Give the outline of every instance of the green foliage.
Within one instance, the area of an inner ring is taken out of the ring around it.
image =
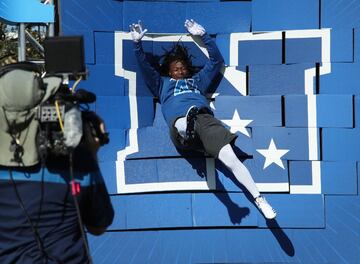
[[[9,36],[10,29],[6,26],[6,24],[0,22],[0,65],[7,64],[15,61],[17,57],[17,40],[10,37]]]

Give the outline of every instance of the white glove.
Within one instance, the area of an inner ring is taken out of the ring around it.
[[[141,41],[141,40],[147,31],[147,29],[144,29],[143,31],[143,26],[141,21],[139,20],[137,24],[134,23],[129,26],[130,28],[130,30],[131,36],[134,42],[138,42]]]
[[[186,20],[184,25],[190,34],[195,35],[203,36],[206,32],[203,26],[202,26],[196,22],[192,19],[190,20]]]

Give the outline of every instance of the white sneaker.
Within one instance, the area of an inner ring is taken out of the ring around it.
[[[276,212],[269,204],[263,196],[258,196],[255,200],[255,204],[256,204],[258,208],[262,213],[265,217],[267,219],[274,219],[276,216]]]

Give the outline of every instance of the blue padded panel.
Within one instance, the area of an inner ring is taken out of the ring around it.
[[[360,154],[360,140],[359,142],[360,135],[360,131],[357,129],[328,128],[327,128],[323,128],[322,135],[323,141],[322,148],[323,160],[328,161],[355,161],[359,160]]]
[[[353,103],[354,105],[354,124],[355,128],[357,128],[358,129],[360,125],[360,98],[357,94],[356,96],[355,94]]]
[[[252,31],[267,31],[282,30],[305,29],[314,29],[319,28],[319,1],[307,0],[300,1],[292,0],[254,0],[252,3]]]
[[[122,56],[123,58],[123,68],[126,70],[130,71],[134,71],[140,73],[140,68],[137,61],[136,57],[134,53],[134,44],[132,40],[123,40],[123,48],[122,46],[123,52]],[[151,56],[151,55],[153,51],[153,42],[151,41],[145,41],[145,40],[141,42],[144,51],[147,55]]]
[[[189,2],[186,6],[186,18],[188,19],[192,18],[202,25],[203,25],[207,32],[211,34],[221,33],[242,32],[250,31],[251,11],[251,3],[238,1],[239,2],[223,2],[197,3],[193,3]],[[220,20],[223,23],[219,23]]]
[[[317,127],[345,127],[349,128],[353,127],[353,100],[352,95],[316,95]],[[307,100],[307,96],[303,95],[285,95],[285,123],[286,127],[308,127]]]
[[[125,197],[119,196],[119,199],[125,199],[126,203],[126,209],[116,208],[116,209],[119,214],[126,214],[127,229],[149,228],[170,227],[188,227],[192,226],[191,195],[186,193],[175,193],[173,194],[152,194],[148,195],[144,194],[136,195],[130,195]]]
[[[114,65],[114,57],[115,59],[114,50],[114,33],[112,32],[96,32],[94,33],[95,37],[95,49],[96,55],[95,53],[96,64],[109,64]]]
[[[282,126],[281,96],[219,96],[215,98],[215,109],[214,113],[217,118],[223,120],[228,120],[233,118],[234,112],[236,109],[241,119],[242,120],[254,120],[247,127],[264,126]]]
[[[237,46],[238,50],[238,65],[274,64],[282,64],[282,40],[280,39],[278,40],[243,40],[239,41]],[[216,37],[216,43],[225,60],[225,65],[230,65],[230,55],[229,51],[231,47],[230,46],[230,34],[218,34]],[[236,66],[235,64],[230,66]]]
[[[224,59],[224,64],[228,66],[229,65],[230,57],[229,59],[230,53],[230,34],[217,34],[216,37],[216,41],[215,41],[218,48]]]
[[[357,188],[359,194],[360,186],[360,172],[359,174],[360,168],[360,164],[358,161],[357,164],[357,169],[358,183],[358,187]]]
[[[317,117],[318,127],[345,127],[349,128],[353,127],[353,95],[319,95],[317,102]]]
[[[130,124],[129,107],[129,101],[128,97],[118,96],[98,96],[96,103],[96,111],[98,115],[102,117],[105,122],[107,129],[117,129],[128,128]],[[120,115],[114,113],[122,113]]]
[[[182,41],[184,42],[181,42],[181,45],[186,47],[188,49],[188,53],[192,55],[191,62],[192,60],[192,65],[196,67],[203,67],[208,60],[208,59],[205,54],[201,51],[195,43],[196,42],[188,42]],[[177,42],[171,41],[173,42],[158,42],[154,41],[153,44],[153,48],[152,55],[156,57],[160,57],[164,55],[165,51],[168,51],[172,49],[176,43]],[[181,41],[181,37],[178,39]]]
[[[353,29],[351,28],[345,28],[337,29],[339,28],[334,28],[332,29],[331,30],[331,62],[353,62]]]
[[[118,1],[106,0],[100,2],[96,0],[91,0],[87,1],[85,5],[78,1],[74,0],[69,0],[61,2],[61,8],[59,8],[61,17],[62,27],[66,29],[70,28],[83,29],[102,30],[107,31],[122,30],[122,21],[123,5],[122,1]]]
[[[159,128],[163,128],[161,129],[167,130],[168,128],[168,126],[162,113],[161,109],[161,105],[158,103],[156,103],[155,108],[155,114],[153,126]]]
[[[322,1],[321,10],[321,28],[351,28],[355,27],[359,25],[358,14],[360,7],[360,3],[357,1],[335,0],[328,0]]]
[[[300,195],[290,195],[272,194],[270,195],[266,195],[266,198],[269,202],[276,210],[278,214],[276,218],[276,221],[281,228],[325,228],[325,211],[324,200],[323,195],[312,194]],[[266,220],[262,217],[258,217],[258,225],[261,227],[266,227]]]
[[[356,195],[357,193],[357,167],[355,162],[344,162],[321,162],[322,182],[322,193],[327,194],[340,194],[345,195],[349,194]]]
[[[308,116],[307,112],[308,112],[307,96],[305,95],[285,95],[284,98],[285,98],[284,103],[285,101],[285,126],[288,127],[308,127]]]
[[[83,36],[84,43],[84,47],[85,63],[90,64],[95,64],[95,50],[94,32],[90,30],[79,30],[70,28],[68,29],[63,29],[62,35],[65,36],[72,36],[79,35]]]
[[[194,1],[190,1],[193,2],[218,2],[221,0],[192,0]],[[151,2],[151,1],[158,2],[175,2],[172,0],[146,0],[144,1]],[[176,2],[189,2],[189,0],[176,0]],[[133,2],[142,1],[140,0],[125,0],[128,1],[135,1]],[[116,1],[123,1],[121,0],[113,0]]]
[[[87,65],[87,70],[90,72],[86,80],[81,82],[80,86],[84,87],[88,90],[95,93],[98,96],[125,96],[125,82],[123,77],[116,76],[114,73],[115,69],[114,65],[108,64],[98,64],[96,65]]]
[[[129,116],[129,97],[117,96],[98,96],[96,104],[96,111],[99,115],[103,117],[108,129],[109,128],[129,128],[130,124]],[[137,112],[139,116],[138,121],[138,127],[144,127],[152,125],[154,116],[153,107],[153,97],[137,97],[137,103],[138,105]]]
[[[245,196],[234,193],[212,193],[208,194],[204,193],[194,193],[192,196],[192,203],[193,223],[195,227],[212,226],[257,226],[257,212],[253,204],[249,202]]]
[[[124,70],[135,72],[136,72],[136,95],[141,96],[153,96],[145,82],[133,50],[133,45],[134,47],[132,40],[124,40],[123,43],[123,66]],[[153,42],[151,41],[143,41],[142,44],[145,53],[150,56],[152,52],[153,46]],[[125,88],[125,94],[128,95],[129,93],[129,87],[128,85],[126,90]]]
[[[360,62],[360,30],[359,28],[355,28],[354,31],[354,55],[353,53],[354,59],[353,57],[354,62]]]
[[[331,72],[332,73],[320,76],[320,93],[333,94],[358,94],[359,92],[360,80],[359,76],[360,68],[360,63],[331,63]]]
[[[106,185],[108,190],[109,194],[113,194],[117,193],[117,189],[116,174],[116,165],[115,161],[106,161],[104,162],[99,162],[99,166],[101,171]]]
[[[156,160],[157,164],[157,172],[159,176],[159,182],[182,181],[206,181],[207,172],[206,167],[206,162],[205,158],[176,158],[174,159],[160,159]]]
[[[126,212],[126,201],[127,201],[126,197],[122,196],[114,195],[116,196],[111,196],[111,202],[113,206],[115,212],[114,217],[114,219],[112,223],[108,228],[108,230],[113,230],[126,229],[127,225]]]
[[[119,129],[107,129],[107,132],[109,132],[110,142],[99,149],[98,156],[100,162],[104,161],[114,161],[114,163],[117,159],[117,152],[122,149],[125,148],[125,144],[126,140],[125,130]]]
[[[154,108],[153,97],[139,97],[138,95],[137,100],[138,126],[139,128],[148,126],[152,126],[154,119]]]
[[[158,176],[157,171],[156,160],[152,159],[141,159],[139,160],[125,160],[124,164],[126,177],[125,182],[125,184],[146,183],[153,183],[158,182]]]
[[[285,43],[285,63],[312,63],[321,62],[322,56],[321,42],[321,38],[301,38],[303,39],[295,38],[286,38]]]
[[[247,41],[238,41],[238,61],[239,65],[243,65],[266,64],[282,64],[282,40],[251,40]]]
[[[138,130],[138,136],[139,152],[134,153],[127,156],[127,158],[144,158],[165,157],[180,157],[180,154],[179,154],[171,141],[167,131],[163,131],[159,129],[154,129],[150,128],[145,128]]]
[[[258,65],[250,66],[249,91],[249,95],[273,95],[280,94],[278,95],[293,94],[305,94],[304,74],[304,70],[315,67],[315,64],[293,64],[291,65]]]
[[[116,203],[115,210],[115,215],[126,215],[126,227],[124,225],[122,216],[112,224],[110,230],[125,229],[139,229],[148,228],[171,227],[210,226],[231,226],[235,225],[254,226],[257,224],[261,227],[266,226],[265,220],[258,210],[243,196],[238,194],[231,195],[227,197],[228,194],[209,194],[201,193],[197,194],[176,193],[172,194],[145,194],[121,196],[113,196],[112,201]],[[324,227],[324,207],[322,195],[266,195],[268,201],[280,212],[282,211],[287,213],[279,214],[277,221],[281,227],[301,227],[320,228]],[[119,202],[116,200],[123,200]]]
[[[285,169],[283,169],[278,166],[271,166],[265,169],[264,171],[263,166],[264,164],[262,160],[256,159],[249,159],[244,162],[244,164],[249,170],[253,178],[256,183],[288,183],[289,179],[288,174],[287,163],[288,162],[284,161],[284,165]]]
[[[130,155],[126,158],[138,158],[159,157],[168,157],[181,156],[176,150],[169,136],[168,129],[153,127],[146,127],[144,128],[138,129],[137,134],[138,132],[138,140],[139,152]]]
[[[278,149],[285,149],[290,150],[281,158],[284,160],[309,160],[308,129],[304,128],[296,128],[274,127],[253,127],[253,137],[254,147],[257,149],[268,149],[272,137],[277,148]],[[255,151],[254,157],[264,160],[264,157],[259,153]],[[278,166],[273,164],[269,166]],[[319,142],[319,140],[316,141]]]
[[[126,184],[147,183],[169,182],[188,181],[206,181],[206,167],[205,158],[172,158],[168,159],[147,159],[125,160]]]
[[[321,191],[323,194],[338,195],[350,195],[357,194],[357,180],[356,163],[347,161],[341,162],[335,162],[321,161]],[[312,179],[311,162],[307,161],[290,161],[289,163],[290,173],[290,181],[292,185],[307,185],[311,184]]]
[[[284,183],[288,185],[289,179],[287,165],[286,160],[284,163],[285,170],[277,166],[269,166],[264,170],[263,168],[264,164],[263,160],[257,159],[247,159],[243,162],[249,171],[255,183],[259,183],[263,184],[270,183]],[[217,183],[217,190],[224,190],[228,192],[243,192],[242,186],[237,181],[232,173],[224,167],[221,163],[217,161],[216,166],[217,170],[216,170],[219,180]],[[276,187],[271,191],[276,192],[280,192],[289,191],[290,188],[278,190],[277,191]]]
[[[310,161],[289,161],[289,180],[291,185],[312,185],[312,165]]]
[[[237,154],[239,158],[244,158],[248,155],[253,155],[253,154],[255,151],[252,138],[252,130],[253,129],[249,128],[247,130],[250,136],[250,137],[239,132],[236,132],[237,137],[235,142],[235,146],[243,152],[245,153],[239,153]]]
[[[154,33],[185,33],[184,22],[186,18],[186,3],[176,2],[160,2],[124,1],[123,8],[124,13],[123,20],[123,28],[127,30],[130,24],[135,23],[139,20],[143,22],[145,27],[149,32]]]

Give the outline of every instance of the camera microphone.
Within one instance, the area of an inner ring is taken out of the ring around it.
[[[78,89],[75,93],[69,94],[60,94],[57,96],[55,96],[59,98],[57,99],[61,99],[63,100],[76,102],[81,103],[92,103],[96,101],[96,96],[94,93],[87,91],[83,89]]]
[[[96,95],[94,93],[87,91],[83,89],[79,89],[72,95],[75,99],[75,100],[79,102],[80,103],[92,103],[96,101]]]

